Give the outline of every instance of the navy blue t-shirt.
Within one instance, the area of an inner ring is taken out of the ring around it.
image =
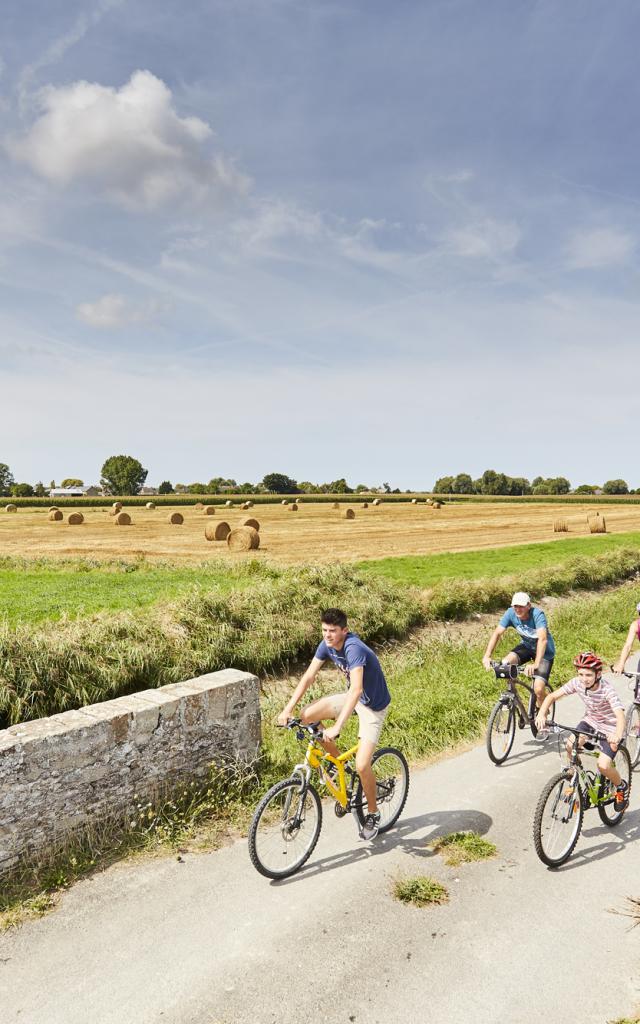
[[[387,707],[391,699],[385,678],[379,661],[376,655],[356,634],[349,632],[340,652],[328,646],[324,640],[320,642],[315,653],[315,658],[325,661],[329,658],[346,677],[348,686],[350,682],[350,670],[357,667],[363,667],[363,691],[359,701],[377,712]]]

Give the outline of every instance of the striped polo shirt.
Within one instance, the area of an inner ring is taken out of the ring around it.
[[[575,677],[560,688],[559,692],[567,695],[576,693],[585,704],[586,712],[583,719],[592,728],[597,731],[606,732],[617,727],[616,717],[614,713],[614,709],[624,709],[624,705],[612,685],[601,677],[599,686],[590,689],[586,688],[579,677]]]

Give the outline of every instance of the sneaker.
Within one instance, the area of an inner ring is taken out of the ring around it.
[[[616,790],[614,804],[616,812],[622,812],[628,807],[629,801],[627,793],[628,789],[628,783],[624,780],[622,780],[621,784]]]
[[[381,813],[377,812],[367,814],[363,825],[360,831],[360,838],[367,841],[372,840],[379,834],[380,814]]]

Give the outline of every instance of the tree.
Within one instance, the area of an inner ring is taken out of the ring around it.
[[[345,478],[341,478],[325,485],[327,493],[344,494],[353,493],[353,489],[348,484]]]
[[[66,478],[62,480],[62,481],[60,486],[64,488],[81,488],[84,484],[83,480],[76,478]]]
[[[246,482],[238,486],[238,493],[247,494],[251,494],[255,493],[256,489],[255,485],[249,482]]]
[[[358,484],[355,489],[355,493],[359,494],[362,493],[369,493],[371,489],[366,485],[362,484]]]
[[[453,493],[458,494],[473,494],[473,482],[471,476],[465,473],[461,473],[456,476],[453,481]]]
[[[595,494],[597,487],[594,485],[583,484],[575,488],[574,493],[579,494]]]
[[[38,497],[42,497],[46,496],[46,491],[43,482],[38,481],[34,488],[34,495]]]
[[[272,493],[283,494],[291,494],[298,493],[297,482],[284,474],[278,473],[271,473],[264,476],[262,483],[266,490]]]
[[[14,484],[14,478],[7,464],[0,463],[0,495],[6,496],[10,494],[12,485]]]
[[[101,472],[101,485],[110,495],[131,495],[138,494],[145,482],[148,472],[137,459],[126,455],[116,455],[108,458],[103,465]]]
[[[188,492],[195,495],[203,495],[207,493],[207,488],[205,484],[200,482],[196,482],[191,484],[187,488]]]
[[[320,493],[321,489],[319,486],[308,481],[298,482],[298,490],[302,493]]]
[[[626,481],[619,479],[615,479],[604,482],[603,491],[606,494],[617,495],[630,493]]]
[[[516,496],[520,495],[531,494],[532,489],[528,479],[520,477],[510,478],[508,478],[509,490],[509,494]]]
[[[453,493],[453,476],[446,476],[436,480],[433,490],[433,493],[440,494],[449,494]]]
[[[34,493],[33,487],[28,483],[18,483],[12,485],[11,492],[12,496],[17,497],[32,497]]]
[[[158,490],[158,494],[169,494],[174,493],[172,485],[170,481],[167,480],[160,483]]]
[[[498,473],[494,470],[486,470],[483,474],[481,480],[481,485],[482,493],[486,495],[502,495],[508,493],[508,482],[505,473]]]

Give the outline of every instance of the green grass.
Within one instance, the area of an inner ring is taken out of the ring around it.
[[[446,864],[450,866],[457,866],[461,864],[492,858],[497,854],[497,848],[494,844],[473,831],[459,831],[438,838],[429,845],[437,852],[441,853]]]
[[[167,565],[151,565],[144,562],[97,564],[81,560],[74,562],[48,562],[15,564],[4,558],[0,564],[0,624],[14,626],[20,623],[37,624],[46,621],[85,617],[100,612],[114,612],[146,607],[158,601],[168,601],[195,587],[215,587],[222,593],[252,581],[253,576],[240,574],[221,562],[194,567]]]
[[[417,876],[398,879],[393,884],[393,895],[396,900],[419,907],[423,907],[431,905],[438,905],[448,902],[449,893],[446,887],[437,881],[427,876]]]
[[[420,556],[409,556],[362,562],[357,565],[361,571],[383,576],[396,582],[423,588],[428,588],[447,578],[470,580],[516,574],[553,565],[558,566],[577,556],[591,556],[624,547],[640,546],[640,532],[611,535],[600,535],[491,549]]]

